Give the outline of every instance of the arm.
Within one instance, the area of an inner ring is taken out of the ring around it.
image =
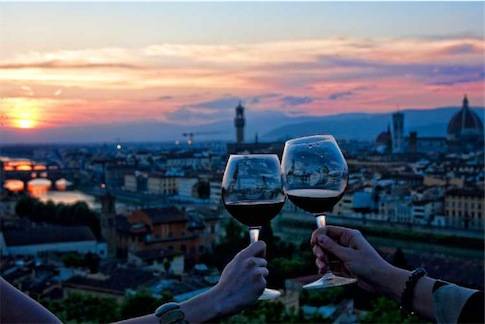
[[[316,263],[321,272],[326,271],[327,267],[327,261],[326,253],[329,253],[337,257],[341,263],[342,274],[354,276],[358,279],[358,285],[368,291],[380,293],[400,303],[401,295],[411,272],[393,266],[383,259],[377,252],[365,239],[359,231],[349,229],[335,226],[326,226],[326,228],[319,229],[313,233],[311,242],[313,246],[313,250],[316,257]],[[414,291],[413,308],[419,315],[429,319],[434,319],[433,308],[433,287],[435,280],[429,277],[425,276],[418,281]]]
[[[0,276],[0,323],[34,323],[32,322],[41,323],[61,323],[59,319],[45,308],[37,302],[11,285]]]
[[[217,285],[205,293],[195,297],[180,304],[181,309],[185,315],[185,319],[190,323],[196,323],[212,321],[218,318],[237,313],[246,307],[254,303],[261,294],[266,286],[266,282],[265,278],[268,274],[266,259],[257,256],[264,255],[266,246],[264,242],[259,241],[252,244],[248,247],[237,254],[225,268]],[[121,322],[125,324],[140,323],[159,323],[158,318],[152,314],[128,320]]]

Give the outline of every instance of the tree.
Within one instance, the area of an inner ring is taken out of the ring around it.
[[[88,295],[73,293],[61,301],[51,301],[46,304],[47,308],[55,314],[60,319],[65,322],[73,322],[84,323],[89,322],[106,323],[115,321],[119,319],[119,306],[114,298],[102,298]]]
[[[97,273],[99,268],[100,259],[98,255],[93,253],[86,253],[84,256],[84,265],[89,269],[91,273]]]
[[[145,291],[141,291],[125,299],[121,306],[121,317],[124,319],[141,316],[148,314],[153,313],[157,307],[166,302],[172,300],[172,295],[168,292],[164,292],[160,300],[154,297]]]
[[[393,255],[392,258],[391,262],[394,266],[405,269],[408,269],[409,266],[404,253],[401,248],[398,248]]]
[[[197,194],[199,198],[206,199],[210,197],[210,186],[209,182],[205,181],[200,181],[197,186]]]
[[[27,218],[34,222],[41,222],[69,226],[76,226],[81,225],[88,226],[96,237],[97,239],[101,239],[101,229],[98,215],[84,202],[77,202],[71,205],[61,204],[55,204],[51,201],[44,203],[34,198],[26,196],[18,200],[16,207],[16,214],[21,217]]]
[[[34,208],[34,204],[35,200],[27,196],[24,196],[18,200],[16,206],[15,210],[17,215],[20,217],[27,217],[31,216]]]
[[[398,304],[391,300],[384,297],[379,297],[372,303],[372,307],[362,319],[361,322],[364,323],[426,323],[415,316],[402,315]]]

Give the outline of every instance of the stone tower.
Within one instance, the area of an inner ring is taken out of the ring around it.
[[[235,110],[236,110],[236,115],[234,119],[234,123],[236,130],[236,143],[239,144],[244,143],[244,132],[245,124],[244,109],[245,109],[242,105],[240,101],[239,103]]]

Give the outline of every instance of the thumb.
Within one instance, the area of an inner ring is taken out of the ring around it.
[[[341,260],[342,261],[346,261],[350,260],[352,251],[352,249],[340,245],[332,239],[326,235],[320,235],[318,238],[318,244],[323,250],[331,253]]]

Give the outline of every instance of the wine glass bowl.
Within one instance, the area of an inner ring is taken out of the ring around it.
[[[332,135],[316,135],[289,140],[285,144],[281,166],[285,184],[285,188],[288,198],[298,207],[315,215],[318,227],[324,227],[326,223],[325,213],[331,212],[334,206],[343,197],[348,181],[348,167],[344,157]],[[353,283],[356,279],[338,277],[328,272],[323,278],[303,288],[323,288]]]
[[[250,230],[250,238],[251,242],[257,241],[259,236],[259,232],[262,227],[269,224],[271,220],[279,213],[286,199],[280,165],[278,157],[272,154],[255,154],[253,155],[231,155],[227,163],[222,183],[222,200],[225,207],[229,214],[243,224],[248,226]],[[270,289],[266,289],[259,299],[273,299],[280,296],[280,291]]]
[[[343,193],[347,185],[348,169],[346,162],[333,136],[327,135],[312,136],[294,139],[286,142],[282,162],[282,170],[287,192],[293,190],[328,190],[339,195]]]

